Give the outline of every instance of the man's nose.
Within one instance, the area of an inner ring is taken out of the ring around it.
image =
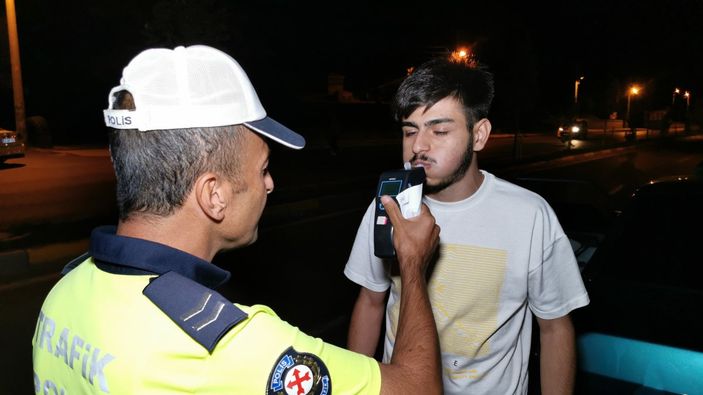
[[[427,133],[423,131],[419,131],[416,135],[413,144],[412,148],[414,153],[420,153],[428,151],[430,147],[430,142]]]
[[[265,181],[266,190],[267,194],[269,194],[273,192],[274,188],[274,182],[272,176],[269,174],[268,174]]]

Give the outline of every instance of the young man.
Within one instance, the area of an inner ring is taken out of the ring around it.
[[[477,154],[486,144],[492,128],[487,116],[494,92],[492,75],[484,70],[438,58],[422,65],[400,85],[392,109],[403,131],[403,160],[424,168],[427,176],[424,199],[442,229],[439,254],[433,262],[428,287],[440,338],[444,389],[446,394],[524,394],[527,390],[527,372],[533,313],[540,327],[542,392],[546,394],[569,393],[573,385],[575,359],[573,329],[569,316],[571,310],[586,305],[589,301],[569,242],[550,207],[541,197],[478,168]],[[383,357],[386,362],[396,351],[401,283],[391,270],[391,264],[375,257],[373,251],[373,207],[369,207],[363,219],[344,272],[347,277],[362,286],[354,309],[349,331],[349,349],[374,356],[385,310],[386,328]],[[390,286],[387,305],[384,300]]]
[[[124,70],[121,84],[111,90],[104,121],[112,129],[110,148],[116,174],[120,218],[117,227],[101,227],[92,232],[90,253],[66,266],[65,274],[46,298],[39,317],[33,342],[34,381],[36,393],[150,394],[155,393],[242,394],[405,394],[422,387],[424,393],[441,394],[438,343],[424,278],[425,268],[438,242],[439,230],[426,206],[417,220],[405,221],[391,199],[385,198],[385,205],[395,229],[402,278],[406,283],[401,304],[414,306],[401,313],[397,353],[388,365],[308,336],[279,318],[266,306],[245,306],[231,303],[212,289],[228,280],[230,273],[209,263],[219,251],[245,246],[256,240],[258,219],[275,184],[267,170],[269,147],[264,137],[296,149],[304,147],[304,138],[267,117],[248,78],[236,61],[221,51],[203,45],[183,48],[146,50],[133,59]]]

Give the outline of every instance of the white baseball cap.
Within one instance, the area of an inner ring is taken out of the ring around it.
[[[164,48],[148,49],[137,55],[124,69],[120,84],[111,90],[108,99],[108,109],[104,110],[105,125],[117,129],[136,129],[140,131],[223,126],[241,124],[283,145],[297,149],[304,148],[305,138],[268,117],[252,85],[243,69],[232,57],[217,49],[201,45],[185,47],[180,46],[172,50]],[[113,109],[116,93],[123,90],[129,91],[134,98],[135,110]]]

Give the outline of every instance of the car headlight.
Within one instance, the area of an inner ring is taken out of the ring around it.
[[[559,127],[558,130],[559,132],[563,132],[564,131],[563,127]]]
[[[580,130],[581,129],[577,126],[572,126],[571,131],[573,133],[578,133]]]

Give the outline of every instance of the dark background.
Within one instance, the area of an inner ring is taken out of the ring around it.
[[[456,1],[322,2],[271,0],[246,1],[206,0],[67,0],[63,1],[23,0],[16,3],[27,116],[39,115],[45,118],[55,143],[104,143],[106,139],[101,110],[106,106],[108,90],[118,83],[122,68],[140,51],[151,46],[171,46],[201,43],[219,47],[235,57],[249,74],[268,112],[283,122],[303,129],[319,108],[308,104],[326,96],[328,73],[345,75],[344,87],[358,99],[385,102],[407,69],[433,56],[444,56],[461,44],[471,45],[478,60],[495,72],[497,93],[491,116],[497,131],[540,130],[557,118],[573,111],[574,80],[585,75],[579,89],[580,113],[603,117],[615,111],[625,114],[626,89],[632,82],[643,86],[643,93],[631,104],[634,115],[671,106],[673,87],[692,91],[691,109],[695,112],[699,92],[703,92],[702,26],[703,2],[694,0],[655,1],[611,0],[543,2]],[[0,127],[14,130],[14,115],[4,8],[0,29]],[[680,99],[677,103],[679,112],[685,104]]]

